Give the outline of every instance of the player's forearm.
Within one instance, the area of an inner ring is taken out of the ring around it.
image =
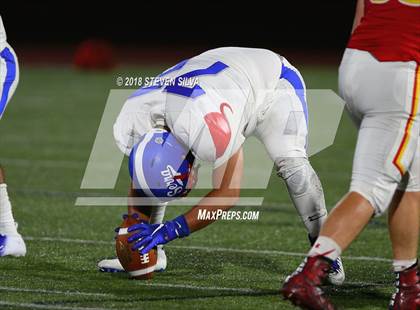
[[[228,210],[234,206],[239,198],[240,190],[238,189],[228,189],[224,190],[220,189],[213,190],[202,199],[198,205],[194,207],[184,214],[186,221],[191,232],[193,232],[202,229],[217,220],[213,219],[200,219],[199,214],[213,214],[219,210]]]
[[[175,239],[189,236],[191,232],[198,230],[205,227],[215,220],[199,220],[198,215],[201,210],[205,210],[208,212],[214,212],[218,210],[226,210],[231,208],[235,203],[239,195],[239,191],[233,190],[213,190],[195,207],[185,214],[177,217],[171,221],[167,221],[162,224],[154,224],[141,223],[133,225],[128,228],[129,233],[138,230],[142,232],[132,234],[128,240],[130,243],[134,243],[132,249],[139,250],[141,254],[145,254],[156,245],[165,244]],[[220,206],[218,202],[223,201]],[[213,201],[217,204],[212,205]]]
[[[219,210],[227,210],[233,207],[239,198],[240,193],[243,165],[243,157],[242,148],[240,148],[227,162],[213,171],[213,183],[214,189],[203,198],[200,203],[185,214],[184,216],[191,232],[204,228],[216,220],[212,219],[200,219],[198,214],[213,214]]]

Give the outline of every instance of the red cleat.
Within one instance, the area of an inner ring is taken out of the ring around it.
[[[413,310],[420,309],[420,277],[418,268],[416,263],[415,265],[403,271],[396,273],[396,284],[397,290],[393,295],[389,307],[390,310]]]
[[[295,305],[303,309],[314,310],[334,310],[335,308],[329,300],[324,295],[324,293],[320,287],[324,282],[328,276],[328,273],[330,269],[330,264],[328,260],[319,256],[314,257],[309,257],[305,259],[303,266],[298,268],[292,275],[287,278],[281,290],[281,294]]]

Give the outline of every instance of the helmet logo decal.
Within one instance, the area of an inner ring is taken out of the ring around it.
[[[156,137],[154,141],[156,142],[154,143],[160,144],[160,145],[164,143],[164,141],[162,137]]]
[[[172,197],[178,195],[183,189],[183,183],[180,179],[179,176],[182,174],[178,172],[170,165],[167,165],[166,169],[162,171],[161,170],[161,174],[164,178],[164,182],[166,186],[169,190],[167,193],[167,196]]]
[[[216,159],[222,156],[226,150],[228,146],[231,139],[231,130],[225,114],[225,108],[229,108],[232,113],[233,113],[231,106],[227,103],[222,103],[220,106],[220,112],[212,112],[205,115],[204,119],[208,127],[214,144],[216,148]]]

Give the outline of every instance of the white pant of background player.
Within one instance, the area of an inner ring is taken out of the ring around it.
[[[7,190],[7,187],[6,183],[0,183],[0,256],[5,256],[9,255],[14,256],[24,256],[26,253],[26,246],[21,236],[17,231],[17,225],[14,220],[12,213],[12,209]],[[1,16],[0,19],[0,119],[1,119],[12,96],[17,86],[19,79],[19,70],[17,58],[12,48],[5,41],[6,37],[2,23]]]
[[[388,207],[396,189],[408,191],[420,191],[420,146],[419,113],[420,75],[416,62],[379,62],[368,52],[352,49],[346,49],[339,71],[339,90],[353,119],[359,128],[358,140],[355,152],[351,185],[350,191],[358,192],[368,200],[375,209],[375,215],[381,215]]]

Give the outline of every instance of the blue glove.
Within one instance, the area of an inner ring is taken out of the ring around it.
[[[188,236],[190,232],[189,228],[183,215],[182,215],[171,221],[168,221],[162,224],[149,224],[145,222],[133,225],[128,228],[128,232],[139,231],[128,238],[128,242],[130,243],[134,242],[134,245],[132,246],[132,250],[139,250],[141,255],[148,253],[151,249],[160,244],[164,244],[177,238],[182,238]]]

